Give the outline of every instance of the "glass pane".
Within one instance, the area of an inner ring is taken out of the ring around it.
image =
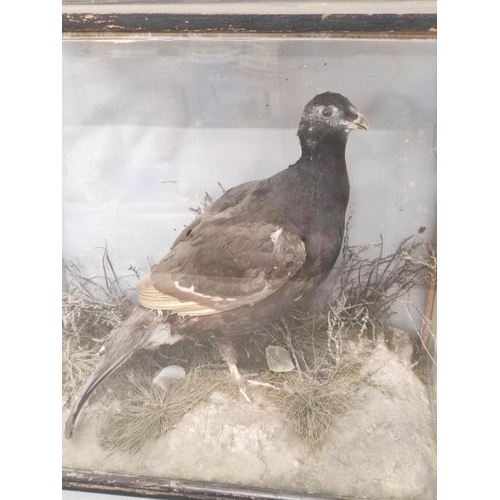
[[[64,467],[273,488],[300,493],[378,497],[434,498],[436,465],[434,427],[426,386],[428,358],[419,337],[433,335],[431,324],[436,206],[436,45],[434,41],[249,38],[217,39],[197,37],[170,40],[66,41],[63,45],[63,412],[65,422],[88,377],[96,387],[62,440]],[[182,232],[181,241],[172,254],[169,249]]]

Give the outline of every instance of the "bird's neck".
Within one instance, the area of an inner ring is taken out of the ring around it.
[[[309,201],[325,211],[336,210],[341,206],[346,208],[348,202],[350,189],[345,157],[346,145],[348,137],[348,133],[342,130],[334,134],[330,134],[311,141],[305,141],[303,136],[300,136],[302,147],[302,155],[299,161],[295,164],[296,174],[300,180],[302,188],[309,190]]]
[[[302,155],[300,163],[305,164],[314,165],[318,168],[332,169],[337,173],[342,175],[346,173],[345,153],[348,136],[348,132],[340,130],[335,133],[323,136],[318,138],[305,135],[299,135],[302,149]]]

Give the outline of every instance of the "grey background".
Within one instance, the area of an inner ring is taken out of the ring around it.
[[[134,265],[147,275],[150,262],[161,260],[182,228],[194,218],[187,208],[198,206],[206,190],[216,198],[220,195],[219,181],[226,189],[246,181],[268,177],[295,162],[301,154],[296,132],[303,106],[316,94],[330,90],[344,94],[370,122],[371,130],[353,132],[348,142],[347,159],[351,184],[352,244],[375,243],[383,233],[386,252],[392,251],[403,238],[426,226],[425,235],[432,239],[435,227],[436,160],[434,155],[436,110],[436,45],[434,41],[306,39],[212,39],[207,38],[136,41],[68,41],[63,43],[63,257],[75,261],[88,276],[102,275],[102,251],[95,248],[106,245],[118,275],[130,274],[127,267]],[[395,321],[412,330],[404,314]],[[423,290],[412,298],[420,305],[424,299]]]

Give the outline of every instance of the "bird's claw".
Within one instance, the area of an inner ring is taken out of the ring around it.
[[[239,391],[248,403],[252,403],[251,399],[250,399],[245,390],[242,386],[241,388],[240,386]]]

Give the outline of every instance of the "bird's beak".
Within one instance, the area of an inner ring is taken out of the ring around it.
[[[357,118],[353,122],[356,128],[368,130],[370,128],[368,123],[366,119],[363,115],[359,113]]]

